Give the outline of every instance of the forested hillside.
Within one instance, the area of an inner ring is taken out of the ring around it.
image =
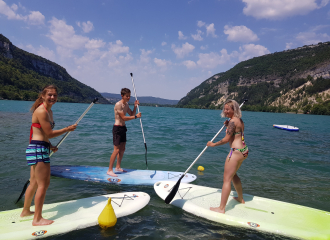
[[[102,95],[92,88],[71,77],[64,68],[55,63],[36,55],[27,52],[14,46],[7,38],[0,34],[0,98],[16,100],[35,100],[43,87],[48,84],[55,84],[59,90],[59,97],[58,101],[67,102],[91,102],[96,97],[98,97],[100,103],[109,103]]]
[[[242,102],[244,98],[249,100],[243,109],[254,111],[289,112],[289,111],[305,113],[324,114],[330,114],[330,42],[326,42],[315,45],[304,46],[299,48],[266,55],[241,62],[228,71],[214,75],[192,90],[183,98],[178,103],[177,107],[218,109],[221,108],[224,101],[229,98]]]

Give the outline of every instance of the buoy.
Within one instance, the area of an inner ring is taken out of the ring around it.
[[[109,198],[107,203],[105,207],[101,213],[98,218],[98,222],[100,227],[105,229],[111,227],[112,227],[116,224],[117,220],[115,213],[111,204],[111,198]]]
[[[202,166],[200,166],[196,169],[199,171],[204,171],[204,167]]]

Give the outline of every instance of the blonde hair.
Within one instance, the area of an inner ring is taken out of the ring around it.
[[[224,113],[225,104],[226,105],[227,105],[231,107],[233,109],[234,113],[234,117],[241,118],[242,116],[242,114],[238,103],[234,100],[229,99],[224,103],[223,108],[221,115],[221,117],[226,117]]]
[[[55,89],[57,93],[58,91],[58,90],[56,86],[54,85],[49,85],[45,86],[39,94],[37,99],[33,105],[32,106],[30,110],[32,112],[34,112],[39,106],[43,101],[42,97],[46,95],[48,90],[53,89]]]

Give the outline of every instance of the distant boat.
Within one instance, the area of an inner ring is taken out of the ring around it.
[[[293,126],[287,125],[278,125],[274,124],[273,127],[280,129],[286,130],[289,131],[299,131],[299,128]]]

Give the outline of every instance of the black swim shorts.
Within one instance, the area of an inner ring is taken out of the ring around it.
[[[113,131],[113,143],[115,146],[119,146],[121,142],[126,142],[126,134],[127,130],[126,126],[122,126],[114,125],[113,128],[112,133]]]

